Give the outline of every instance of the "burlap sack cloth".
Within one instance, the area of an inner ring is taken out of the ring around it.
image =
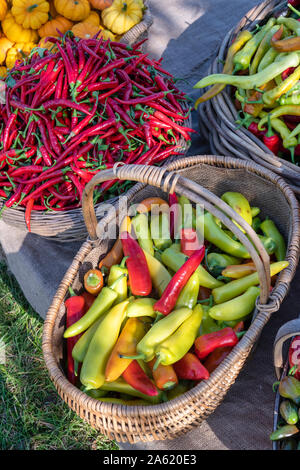
[[[265,328],[257,348],[240,375],[235,385],[231,388],[224,401],[207,421],[184,436],[175,440],[131,445],[121,444],[120,448],[129,450],[142,449],[188,450],[221,449],[271,449],[269,435],[272,429],[274,395],[272,391],[272,384],[275,380],[272,363],[272,348],[273,340],[278,329],[282,324],[298,315],[297,303],[299,299],[297,284],[300,278],[298,273],[292,284],[291,292],[282,307]],[[250,8],[256,4],[258,0],[168,0],[150,0],[154,19],[147,48],[151,55],[158,58],[163,55],[165,68],[185,81],[178,82],[182,89],[188,93],[190,97],[197,98],[198,92],[191,87],[206,73],[208,64],[222,37]],[[11,270],[16,277],[27,299],[38,313],[44,317],[57,288],[81,243],[61,244],[44,240],[34,235],[23,233],[9,227],[0,221],[0,242]],[[190,155],[210,153],[207,144],[197,135],[189,152]],[[192,125],[198,130],[196,114]]]

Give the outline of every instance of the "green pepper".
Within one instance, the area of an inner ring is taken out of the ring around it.
[[[146,214],[144,213],[140,213],[136,215],[136,216],[132,218],[131,222],[135,233],[141,248],[149,253],[153,256],[154,254],[154,250],[153,243],[151,237],[150,230],[148,222],[148,218]]]
[[[222,195],[221,199],[225,202],[236,212],[250,225],[252,224],[252,213],[250,205],[248,201],[244,195],[238,192],[227,192]],[[242,228],[234,221],[234,222],[245,234],[245,230]]]
[[[267,123],[270,117],[271,121],[275,118],[277,118],[283,115],[294,115],[299,116],[300,114],[300,106],[291,104],[292,105],[289,105],[279,106],[271,110],[268,114],[264,115],[263,116],[260,120],[258,124],[258,130],[262,130],[265,124],[266,123]]]
[[[300,27],[299,23],[296,19],[292,18],[288,18],[281,16],[278,19],[277,17],[277,22],[278,24],[282,24],[292,31],[297,35],[295,36],[300,36]]]
[[[296,93],[289,96],[281,96],[279,103],[281,106],[300,105],[300,94],[298,93]]]
[[[220,321],[228,321],[239,320],[244,317],[250,314],[254,310],[256,300],[260,292],[259,288],[252,286],[247,289],[245,293],[228,301],[219,304],[212,307],[209,311],[209,315],[214,319]]]
[[[275,255],[277,260],[279,261],[283,261],[285,259],[286,255],[286,246],[285,241],[275,224],[271,219],[265,219],[267,220],[263,221],[260,227],[263,233],[268,237],[269,237],[275,241],[276,245]]]
[[[124,380],[124,379],[120,378],[113,382],[106,382],[101,386],[100,391],[111,392],[115,392],[132,396],[141,398],[152,404],[156,404],[164,401],[165,393],[159,390],[157,395],[153,396],[147,395],[137,390],[131,386]]]
[[[209,271],[215,276],[217,276],[221,275],[222,271],[228,266],[237,265],[241,264],[242,260],[238,258],[221,253],[216,253],[212,252],[207,255],[207,262]]]
[[[190,388],[191,387],[189,383],[187,381],[185,382],[180,382],[172,389],[167,391],[167,395],[168,401],[174,399],[188,391]]]
[[[276,77],[289,67],[298,67],[300,61],[300,57],[295,51],[282,57],[278,61],[271,64],[263,70],[253,75],[244,75],[244,76],[224,74],[212,74],[200,80],[193,88],[203,88],[217,83],[221,83],[250,90],[258,88]]]
[[[203,313],[202,321],[199,329],[198,336],[202,336],[202,335],[218,331],[223,328],[209,315],[210,306],[202,305]]]
[[[109,276],[107,282],[108,287],[110,287],[123,275],[125,275],[116,285],[114,289],[118,296],[114,303],[119,303],[126,299],[128,294],[128,284],[127,280],[128,276],[128,270],[125,265],[127,257],[124,257],[120,265],[113,265],[110,269]]]
[[[295,377],[291,376],[286,376],[286,377],[282,379],[279,385],[279,394],[283,397],[292,400],[298,407],[300,404],[300,381],[298,381]]]
[[[273,36],[280,28],[280,26],[275,24],[272,28],[267,31],[266,32],[259,45],[251,63],[249,69],[249,74],[252,75],[256,72],[260,63],[262,59],[266,53],[270,48],[270,43]]]
[[[167,213],[164,212],[160,214],[152,214],[151,219],[150,226],[151,236],[155,246],[159,250],[163,250],[170,246],[172,242],[170,235],[169,222],[169,217]]]
[[[90,308],[82,318],[75,323],[70,326],[64,333],[64,338],[72,337],[77,335],[88,329],[99,317],[109,310],[117,298],[118,296],[117,292],[114,290],[117,285],[125,276],[123,273],[115,282],[114,284],[109,287],[103,287]]]
[[[245,292],[249,287],[254,286],[259,284],[259,277],[257,272],[254,273],[239,279],[234,280],[222,286],[212,290],[213,297],[216,304],[219,304],[238,296]],[[270,273],[271,277],[275,275],[284,269],[289,265],[289,261],[282,261],[270,264]]]
[[[300,67],[298,66],[294,71],[293,73],[289,75],[289,76],[273,89],[268,91],[263,94],[262,98],[264,103],[265,103],[266,107],[274,105],[277,100],[284,94],[288,92],[298,81],[300,77]]]
[[[264,236],[258,235],[259,238],[263,244],[268,254],[270,255],[274,254],[277,248],[277,244],[276,243],[272,238]]]
[[[239,242],[234,240],[223,231],[216,223],[212,214],[208,212],[204,214],[198,215],[197,220],[197,228],[204,237],[204,239],[208,241],[216,246],[226,253],[233,256],[240,258],[251,258],[245,247]],[[201,232],[204,230],[204,233]]]
[[[200,277],[199,272],[195,271],[190,278],[180,293],[176,303],[176,308],[185,307],[189,307],[187,308],[193,309],[196,305],[198,297],[200,285]]]
[[[280,406],[279,410],[282,417],[286,422],[286,423],[291,425],[296,424],[299,420],[298,409],[296,405],[295,404],[288,400],[283,400],[280,405]]]
[[[154,403],[148,403],[145,399],[134,399],[118,398],[105,396],[98,399],[100,401],[108,403],[112,403],[121,405],[126,406],[150,406]]]
[[[74,360],[75,367],[75,375],[77,375],[78,366],[78,362],[79,363],[83,362],[85,356],[92,338],[94,335],[98,327],[105,317],[106,314],[104,314],[93,324],[90,326],[78,340],[72,350],[72,356]]]
[[[155,350],[157,346],[176,331],[183,322],[192,315],[193,311],[188,308],[181,308],[176,310],[175,310],[155,323],[153,325],[143,338],[137,345],[137,351],[138,355],[133,358],[137,359],[141,359],[147,362],[151,361],[155,355]]]
[[[292,136],[291,132],[285,123],[280,119],[273,117],[270,116],[269,122],[271,126],[274,130],[280,134],[282,141],[284,147],[287,148],[296,147],[298,143],[297,138]],[[268,115],[268,113],[262,111],[259,115],[260,118],[269,116]]]
[[[162,254],[162,260],[164,264],[173,271],[177,272],[186,261],[189,258],[181,252],[174,251],[171,247],[165,250]],[[199,265],[196,271],[200,274],[200,285],[204,287],[212,289],[223,285],[223,282],[219,281],[209,274],[202,265]]]
[[[190,317],[185,320],[173,334],[159,344],[157,348],[155,348],[155,353],[157,358],[154,369],[160,364],[167,366],[173,364],[181,359],[190,349],[193,345],[198,333],[199,328],[203,317],[203,310],[200,304],[195,306]]]
[[[155,288],[160,296],[161,296],[165,289],[169,283],[171,281],[172,277],[168,271],[162,263],[157,259],[151,255],[145,250],[143,250],[145,255],[152,283]]]
[[[140,316],[156,317],[156,314],[152,306],[156,303],[156,299],[148,298],[140,298],[131,302],[128,306],[126,312],[127,317],[142,317]]]
[[[257,233],[260,228],[260,224],[261,226],[262,220],[258,217],[254,217],[252,223],[252,227]]]
[[[256,207],[251,207],[251,211],[252,219],[258,216],[261,211],[260,208]],[[253,219],[252,222],[253,224]]]
[[[130,300],[126,300],[112,307],[98,327],[91,340],[81,368],[80,379],[81,383],[88,389],[98,389],[104,384],[105,378],[105,369],[108,359],[115,344],[118,338],[121,326],[125,316],[126,309]]]
[[[271,64],[272,64],[278,55],[279,53],[274,48],[270,47],[270,49],[266,52],[258,66],[257,71],[260,72],[266,68]]]
[[[299,429],[294,425],[285,425],[281,427],[280,427],[275,431],[271,433],[270,438],[272,441],[284,439],[293,435],[297,434],[299,431]]]
[[[178,202],[181,208],[181,222],[182,220],[181,227],[184,228],[195,228],[195,218],[194,214],[193,207],[189,199],[182,195],[178,198]]]
[[[270,29],[275,25],[276,21],[274,18],[270,18],[270,19],[266,25],[252,37],[240,51],[236,53],[233,60],[235,67],[235,72],[241,70],[246,70],[250,65],[251,60],[258,48],[261,42]]]

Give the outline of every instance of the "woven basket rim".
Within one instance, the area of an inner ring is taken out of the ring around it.
[[[198,110],[201,122],[200,127],[210,142],[211,149],[214,153],[219,152],[228,155],[233,155],[245,159],[251,159],[263,166],[272,170],[280,175],[288,181],[294,192],[300,195],[300,169],[297,165],[274,154],[258,139],[243,126],[238,128],[235,122],[238,117],[238,112],[235,108],[233,102],[230,92],[231,87],[226,87],[220,94],[199,106]],[[270,14],[286,5],[286,1],[278,0],[267,0],[252,8],[225,36],[218,48],[216,56],[209,68],[208,73],[222,73],[222,61],[226,56],[228,48],[236,34],[241,30],[254,28],[255,24],[263,22]]]
[[[52,350],[52,335],[54,324],[61,302],[54,298],[52,305],[48,311],[43,330],[43,354],[51,378],[64,394],[68,394],[70,400],[80,403],[91,412],[106,414],[113,416],[135,418],[139,416],[161,416],[170,411],[178,410],[185,405],[192,404],[205,393],[209,393],[210,389],[218,384],[219,379],[234,369],[234,361],[241,356],[247,356],[258,338],[263,327],[269,319],[271,315],[267,305],[259,311],[247,332],[238,344],[217,369],[213,372],[208,380],[199,384],[187,392],[168,402],[156,405],[134,407],[105,403],[89,397],[74,386],[70,384],[56,362]],[[227,157],[212,156],[196,156],[178,160],[170,164],[167,168],[171,170],[181,167],[185,168],[202,163],[214,166],[243,169],[263,177],[272,182],[284,195],[290,207],[292,221],[287,251],[287,258],[290,262],[287,278],[283,282],[281,274],[273,290],[277,303],[273,312],[278,309],[289,288],[290,283],[294,275],[299,260],[299,206],[293,192],[284,180],[268,170],[252,162]],[[87,240],[82,246],[74,260],[79,264],[83,253],[88,253],[93,247],[93,242]],[[69,283],[63,280],[57,293],[62,295],[67,290]]]

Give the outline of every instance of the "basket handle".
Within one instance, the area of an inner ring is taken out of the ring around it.
[[[283,345],[285,341],[292,337],[300,334],[300,318],[289,321],[284,324],[278,331],[275,340],[274,339],[273,354],[274,364],[276,376],[278,380],[280,379],[282,370],[284,364],[283,357]]]
[[[160,168],[158,167],[142,165],[128,165],[116,164],[112,169],[99,172],[93,178],[86,186],[83,193],[82,205],[83,215],[89,235],[92,240],[97,240],[97,235],[96,230],[97,224],[97,220],[93,203],[93,189],[99,184],[108,180],[114,179],[136,181],[160,188],[167,193],[177,192],[183,194],[195,203],[202,204],[204,208],[222,221],[237,237],[244,245],[255,263],[259,277],[261,289],[260,296],[260,303],[263,304],[267,303],[270,292],[270,269],[269,258],[264,247],[255,232],[249,224],[229,206],[211,192],[196,183],[165,167]],[[250,239],[243,233],[231,219],[235,220],[245,231],[248,235]]]

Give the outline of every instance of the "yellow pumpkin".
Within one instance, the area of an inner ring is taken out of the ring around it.
[[[85,23],[89,23],[92,24],[96,26],[100,26],[100,18],[97,12],[95,11],[91,11],[89,16],[84,20]]]
[[[100,10],[104,10],[104,9],[109,7],[112,5],[113,1],[114,0],[89,0],[89,2],[93,8]]]
[[[60,15],[53,19],[46,22],[38,31],[40,37],[53,36],[58,37],[59,35],[57,30],[59,30],[64,35],[67,31],[72,29],[73,25],[71,21],[64,17]]]
[[[0,0],[0,21],[1,21],[5,18],[8,8],[6,0]]]
[[[7,68],[4,66],[0,66],[0,79],[2,79],[2,80],[6,78],[7,76]]]
[[[5,61],[7,53],[8,50],[11,49],[14,44],[14,43],[5,37],[1,38],[0,39],[0,64],[3,64]]]
[[[108,8],[102,11],[102,19],[104,26],[116,34],[121,35],[125,33],[134,26],[142,20],[143,16],[143,12],[141,7],[137,4],[135,0],[114,0],[113,4]]]
[[[37,45],[33,43],[17,43],[7,52],[6,61],[6,65],[8,69],[12,69],[14,65],[17,60],[21,60],[25,57],[23,56],[28,56],[33,48]]]
[[[30,29],[26,29],[24,28],[16,22],[14,17],[10,11],[9,11],[4,19],[1,23],[3,31],[5,35],[10,41],[15,42],[29,43],[32,42],[36,43],[38,40],[38,35],[37,31]]]
[[[42,0],[13,0],[12,13],[14,16],[17,23],[21,25],[25,28],[38,29],[45,23],[48,21],[49,4],[48,1]]]
[[[72,21],[83,21],[89,16],[90,12],[90,5],[88,0],[54,0],[54,4],[55,8],[59,14],[67,18]]]

